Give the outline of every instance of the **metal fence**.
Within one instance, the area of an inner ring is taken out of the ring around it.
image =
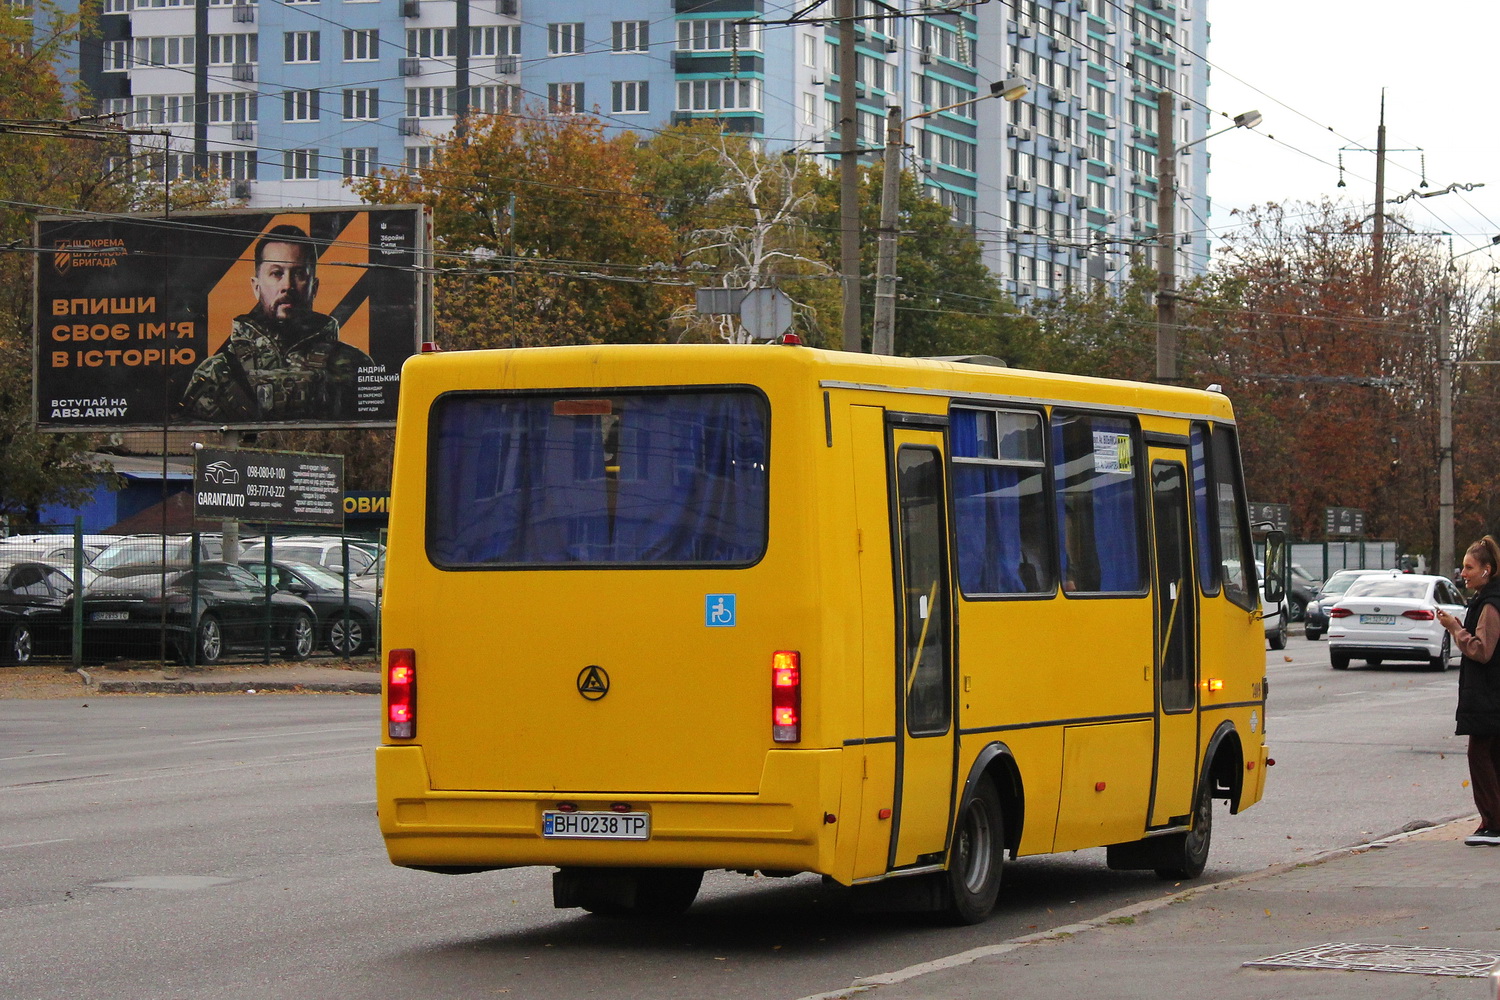
[[[124,661],[169,662],[193,667],[221,663],[263,663],[314,658],[354,661],[378,657],[385,549],[383,536],[317,535],[266,527],[229,533],[89,535],[76,526],[46,525],[15,531],[0,540],[0,663],[21,664],[44,660],[69,661],[76,666]]]

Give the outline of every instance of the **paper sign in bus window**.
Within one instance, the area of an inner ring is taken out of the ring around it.
[[[1130,474],[1132,470],[1132,450],[1130,435],[1102,430],[1093,430],[1095,472],[1105,473]]]

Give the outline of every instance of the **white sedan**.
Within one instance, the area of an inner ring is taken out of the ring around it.
[[[1432,670],[1445,670],[1455,655],[1448,633],[1437,620],[1437,609],[1445,610],[1463,620],[1466,602],[1457,587],[1443,576],[1394,573],[1362,576],[1353,582],[1340,600],[1329,609],[1328,636],[1331,667],[1337,670],[1347,669],[1351,659],[1359,658],[1374,666],[1386,661],[1424,661]]]

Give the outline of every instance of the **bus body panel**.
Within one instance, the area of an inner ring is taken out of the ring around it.
[[[970,598],[952,577],[953,715],[948,759],[904,775],[898,690],[900,624],[886,428],[892,413],[930,414],[939,429],[954,403],[1032,408],[1050,420],[1054,408],[1126,412],[1158,434],[1186,435],[1187,420],[1233,421],[1227,401],[1215,393],[784,347],[553,348],[413,358],[403,371],[383,646],[416,650],[417,720],[414,739],[387,739],[376,755],[380,822],[393,863],[416,866],[625,865],[814,871],[848,884],[890,872],[904,781],[921,780],[928,802],[906,801],[925,849],[904,854],[896,866],[940,856],[950,829],[955,795],[977,754],[998,740],[1009,748],[1025,818],[1016,854],[1034,854],[1131,840],[1147,834],[1156,720],[1153,594]],[[622,391],[751,385],[765,396],[770,416],[768,541],[763,557],[748,567],[439,569],[425,550],[428,413],[444,392]],[[1239,735],[1247,763],[1239,807],[1260,798],[1265,767],[1262,645],[1259,620],[1220,593],[1199,596],[1198,654],[1223,690],[1201,690],[1204,738],[1226,717]],[[625,806],[652,814],[650,841],[546,839],[540,813],[563,802],[583,811]],[[802,655],[801,741],[785,747],[770,740],[770,658],[783,648]],[[734,628],[705,628],[705,600],[713,594],[736,594],[740,619]],[[579,672],[593,664],[609,672],[609,695],[592,701],[579,692]],[[1168,766],[1196,774],[1202,742]],[[941,428],[927,440],[947,455]]]

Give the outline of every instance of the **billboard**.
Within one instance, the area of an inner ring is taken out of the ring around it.
[[[400,367],[421,341],[428,225],[424,209],[416,206],[365,206],[322,209],[243,210],[86,218],[42,217],[37,222],[35,418],[43,431],[210,427],[250,430],[284,427],[389,426],[395,419]]]
[[[341,456],[255,450],[223,450],[200,448],[195,453],[194,488],[195,516],[199,519],[248,521],[282,524],[313,524],[343,529],[343,461]]]

